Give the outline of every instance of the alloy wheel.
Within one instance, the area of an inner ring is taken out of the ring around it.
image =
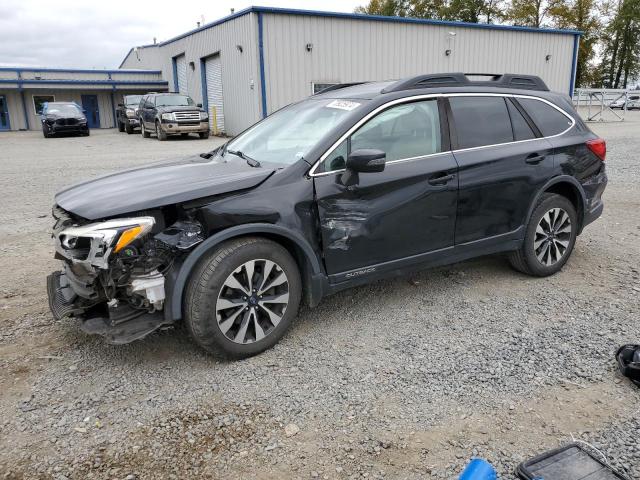
[[[534,248],[535,254],[539,262],[545,266],[552,266],[561,260],[567,251],[571,240],[572,230],[571,220],[566,211],[561,208],[552,208],[543,215],[536,228],[534,243]]]
[[[262,259],[255,259],[244,263],[228,276],[220,290],[216,304],[216,318],[221,332],[230,340],[236,343],[247,344],[262,340],[277,327],[285,313],[289,300],[289,286],[288,279],[283,269],[276,263],[270,260]]]

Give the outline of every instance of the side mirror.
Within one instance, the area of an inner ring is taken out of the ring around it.
[[[124,104],[122,103],[118,103],[117,106],[122,108],[123,106],[124,108]]]
[[[352,152],[348,157],[346,163],[346,169],[355,172],[371,173],[382,172],[385,168],[386,155],[384,151],[373,149],[360,149]]]
[[[202,108],[202,103],[198,103],[197,106],[198,108]]]
[[[360,149],[352,152],[348,157],[346,163],[346,169],[340,178],[341,183],[347,187],[351,187],[359,182],[359,177],[358,173],[372,173],[381,172],[385,169],[386,155],[384,151],[373,149]]]

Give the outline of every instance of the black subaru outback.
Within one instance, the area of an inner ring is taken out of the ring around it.
[[[65,189],[55,196],[55,247],[63,269],[48,276],[49,303],[56,318],[79,317],[83,331],[103,335],[110,343],[127,343],[164,326],[184,321],[195,341],[208,351],[239,357],[251,356],[274,345],[285,333],[303,300],[313,307],[326,295],[379,278],[489,254],[505,253],[516,270],[539,277],[557,273],[569,259],[578,234],[602,213],[605,184],[605,142],[592,133],[575,112],[568,97],[550,91],[538,77],[504,74],[479,80],[460,74],[423,75],[394,82],[368,83],[335,87],[278,111],[214,151],[180,161],[116,173]]]

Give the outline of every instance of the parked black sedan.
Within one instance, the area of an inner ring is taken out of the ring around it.
[[[74,133],[87,136],[89,135],[89,130],[87,124],[87,119],[82,108],[74,102],[49,102],[44,104],[41,116],[43,134],[46,139],[60,133]]]

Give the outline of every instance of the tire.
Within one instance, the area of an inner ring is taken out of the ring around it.
[[[574,206],[567,198],[556,194],[546,193],[541,196],[529,220],[521,249],[509,254],[509,260],[513,268],[523,273],[534,276],[543,277],[555,274],[562,269],[571,255],[576,240],[578,224],[577,214]]]
[[[125,130],[127,134],[133,134],[134,132],[134,128],[128,123],[126,123],[125,126]]]
[[[44,138],[50,138],[51,136],[46,130],[43,126],[43,134]]]
[[[150,138],[150,134],[146,129],[143,121],[141,119],[141,132],[143,137],[146,138]]]
[[[125,127],[123,123],[119,121],[118,122],[118,131],[122,133],[123,132],[125,131]]]
[[[207,139],[209,136],[209,132],[199,132],[199,138],[202,139]]]
[[[157,120],[155,124],[156,135],[158,140],[161,141],[165,141],[167,138],[167,134],[161,129],[160,124]]]
[[[223,243],[202,260],[194,270],[188,283],[184,300],[185,324],[195,342],[209,353],[233,359],[250,357],[270,348],[278,342],[286,332],[297,315],[302,291],[300,274],[296,263],[287,250],[277,243],[263,238],[247,237]],[[247,265],[253,265],[252,287],[256,287],[256,291],[249,287],[250,296],[246,296],[241,289],[228,287],[230,283],[246,290],[248,275]],[[266,302],[264,298],[279,300],[276,302]],[[262,292],[263,284],[265,280],[267,288]],[[283,302],[288,292],[288,304]],[[270,271],[266,279],[261,276]]]

